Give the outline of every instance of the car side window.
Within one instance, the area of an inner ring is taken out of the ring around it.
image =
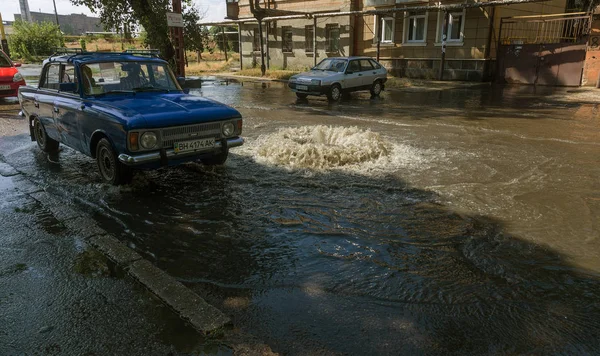
[[[347,71],[355,73],[355,72],[359,72],[360,70],[359,62],[357,60],[353,60],[349,63]]]
[[[78,82],[77,77],[74,66],[72,65],[63,65],[62,67],[63,69],[61,81],[61,83],[75,83],[75,88],[72,93],[78,93]]]
[[[372,65],[368,59],[362,59],[364,60],[360,60],[360,64],[362,72],[363,71],[367,71],[372,70],[374,69]]]
[[[381,65],[377,63],[377,62],[373,60],[369,60],[371,64],[372,64],[375,69],[380,69],[381,67]]]
[[[47,68],[43,83],[41,83],[41,87],[44,88],[49,89],[58,90],[59,83],[60,65],[58,64],[52,64],[48,66],[47,67]]]

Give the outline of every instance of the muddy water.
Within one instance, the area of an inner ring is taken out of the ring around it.
[[[595,97],[562,91],[533,92],[533,88],[425,90],[385,93],[382,99],[371,100],[361,93],[335,106],[322,99],[299,101],[280,84],[232,83],[210,80],[196,93],[234,105],[244,114],[247,144],[232,151],[226,166],[209,168],[194,164],[137,175],[131,187],[117,188],[99,184],[93,162],[69,150],[62,150],[59,165],[48,162],[31,147],[13,148],[32,152],[31,172],[49,185],[69,195],[95,214],[96,219],[106,228],[233,317],[236,326],[259,337],[283,354],[402,354],[593,353],[600,348],[600,250],[598,218],[600,199],[598,178],[600,171],[599,117]]]

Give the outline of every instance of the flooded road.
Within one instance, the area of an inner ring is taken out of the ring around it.
[[[266,341],[274,351],[294,355],[325,354],[435,354],[596,353],[600,346],[600,229],[598,217],[600,210],[600,119],[597,100],[563,90],[533,92],[533,88],[419,89],[385,93],[382,98],[372,100],[365,94],[353,94],[352,99],[333,106],[320,97],[298,102],[282,83],[233,83],[210,80],[194,93],[230,104],[243,113],[245,145],[232,151],[225,167],[206,167],[196,164],[137,174],[132,185],[118,188],[100,184],[94,161],[69,149],[62,149],[59,159],[48,159],[24,135],[1,139],[4,158],[44,184],[48,190],[66,196],[94,216],[102,226],[232,317],[235,326]]]

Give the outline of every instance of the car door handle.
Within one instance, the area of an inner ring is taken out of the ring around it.
[[[362,76],[362,74],[358,74],[358,76]]]
[[[57,107],[55,107],[53,108],[55,113],[59,113],[59,108]]]

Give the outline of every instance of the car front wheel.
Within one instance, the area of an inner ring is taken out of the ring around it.
[[[381,82],[378,80],[372,84],[370,91],[370,92],[372,96],[379,96],[383,88]]]
[[[208,158],[205,158],[201,159],[202,164],[207,165],[221,165],[225,163],[228,157],[228,150],[219,153],[215,155]]]
[[[119,162],[116,154],[110,142],[106,138],[102,138],[96,148],[96,159],[100,174],[104,182],[114,185],[126,184],[130,182],[133,176],[130,168]]]
[[[59,142],[53,139],[48,136],[44,127],[40,120],[38,118],[34,118],[34,135],[36,142],[38,146],[42,151],[50,153],[57,152],[59,147]]]
[[[327,95],[328,100],[333,102],[337,102],[341,99],[342,95],[341,85],[337,84],[333,84],[335,85],[332,85]]]

